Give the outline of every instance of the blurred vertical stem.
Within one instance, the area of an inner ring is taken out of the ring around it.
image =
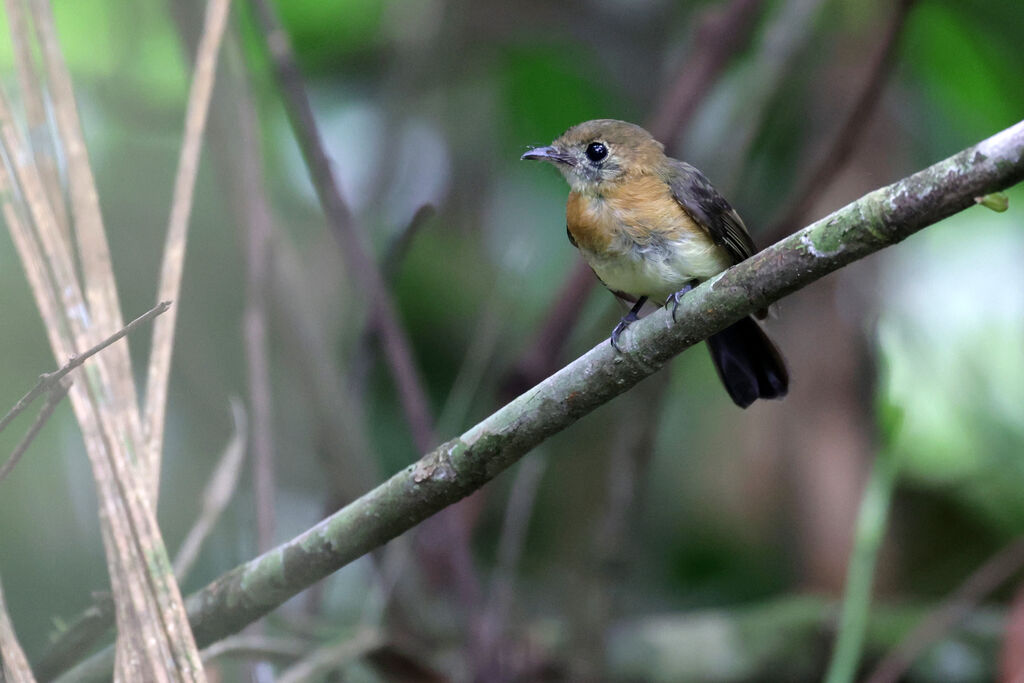
[[[9,683],[36,683],[23,650],[20,645],[7,612],[2,586],[0,586],[0,681],[9,681]]]
[[[846,683],[853,680],[861,654],[869,614],[875,567],[879,548],[884,537],[894,487],[898,472],[899,458],[893,451],[884,447],[877,455],[864,491],[858,515],[853,549],[849,565],[836,646],[827,672],[826,683]]]
[[[176,175],[158,288],[158,301],[177,300],[180,294],[189,225],[205,127],[217,69],[218,57],[230,9],[230,0],[210,0],[207,5],[186,108],[185,126]],[[150,479],[147,483],[151,499],[155,504],[159,491],[159,474],[164,436],[169,376],[172,359],[177,313],[180,306],[175,306],[154,325],[147,379],[143,420]]]
[[[303,78],[288,36],[271,4],[266,0],[251,0],[255,18],[271,60],[276,79],[297,140],[329,226],[341,249],[345,264],[355,286],[365,292],[370,312],[369,321],[380,341],[415,448],[420,453],[428,452],[437,442],[434,419],[429,399],[418,369],[410,340],[386,281],[366,240],[366,231],[341,194],[332,162],[325,147]],[[436,574],[455,590],[467,613],[476,613],[480,584],[469,548],[471,529],[467,516],[457,508],[424,525],[420,531],[420,558],[423,566],[441,567]]]
[[[372,312],[371,322],[376,326],[416,450],[424,454],[437,443],[429,400],[417,367],[408,335],[399,318],[398,311],[387,285],[366,242],[365,232],[341,195],[332,163],[325,148],[299,66],[295,58],[288,35],[282,26],[274,8],[265,0],[251,0],[254,15],[272,62],[278,85],[296,137],[327,220],[337,240],[354,284],[365,292]]]
[[[239,146],[238,182],[248,198],[240,208],[241,215],[245,217],[246,302],[243,320],[245,354],[249,388],[249,403],[252,414],[251,442],[253,480],[256,502],[258,550],[263,553],[272,546],[275,532],[275,477],[272,387],[270,372],[269,329],[267,307],[273,226],[270,204],[264,192],[264,169],[259,142],[259,126],[248,82],[237,46],[230,52],[240,92],[236,108],[239,131],[242,142]]]

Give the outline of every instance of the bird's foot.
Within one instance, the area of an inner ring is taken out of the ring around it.
[[[623,351],[618,344],[618,340],[621,333],[625,331],[631,323],[638,319],[635,313],[629,313],[621,319],[611,333],[610,342],[612,346],[616,351],[621,353]]]
[[[664,305],[667,307],[671,302],[672,306],[672,317],[673,321],[676,321],[676,313],[683,296],[690,291],[696,286],[696,280],[691,280],[684,285],[680,290],[673,293],[668,296]]]
[[[622,350],[618,344],[618,340],[621,333],[627,329],[629,325],[638,319],[638,313],[648,298],[644,296],[639,298],[635,304],[627,314],[626,316],[622,317],[620,321],[613,330],[610,339],[612,347],[621,354]]]

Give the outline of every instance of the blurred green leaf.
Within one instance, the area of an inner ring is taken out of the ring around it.
[[[58,34],[66,61],[70,69],[78,76],[109,76],[117,63],[117,49],[110,49],[126,38],[126,33],[117,31],[124,8],[110,0],[93,0],[89,2],[55,2],[53,8]],[[6,69],[13,69],[13,50],[10,39],[6,11],[0,13],[0,64]]]
[[[920,3],[912,15],[906,38],[903,60],[915,75],[940,116],[948,116],[970,138],[981,138],[1020,119],[1024,106],[1024,88],[1020,87],[1021,54],[1018,48],[1006,42],[992,40],[985,23],[980,24],[973,4]],[[1019,7],[1022,3],[1003,3]],[[948,139],[948,130],[942,137]]]
[[[505,51],[503,63],[503,101],[508,123],[509,139],[516,141],[521,148],[533,144],[546,144],[571,126],[586,120],[597,118],[622,118],[621,106],[614,106],[611,89],[600,83],[597,66],[584,58],[577,49],[567,48],[556,49],[532,46],[529,50],[511,47]]]
[[[314,69],[376,44],[380,38],[380,31],[385,5],[382,0],[335,0],[328,2],[321,0],[278,0],[276,4],[282,23],[290,35],[295,49],[304,66]]]

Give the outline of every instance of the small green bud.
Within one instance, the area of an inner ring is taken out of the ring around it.
[[[974,198],[976,203],[996,212],[1005,212],[1009,204],[1009,197],[1001,191]]]

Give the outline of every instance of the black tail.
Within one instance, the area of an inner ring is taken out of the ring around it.
[[[721,380],[733,401],[744,409],[759,398],[771,399],[784,397],[788,390],[788,372],[779,351],[754,319],[747,317],[709,338],[707,342],[716,369]]]

